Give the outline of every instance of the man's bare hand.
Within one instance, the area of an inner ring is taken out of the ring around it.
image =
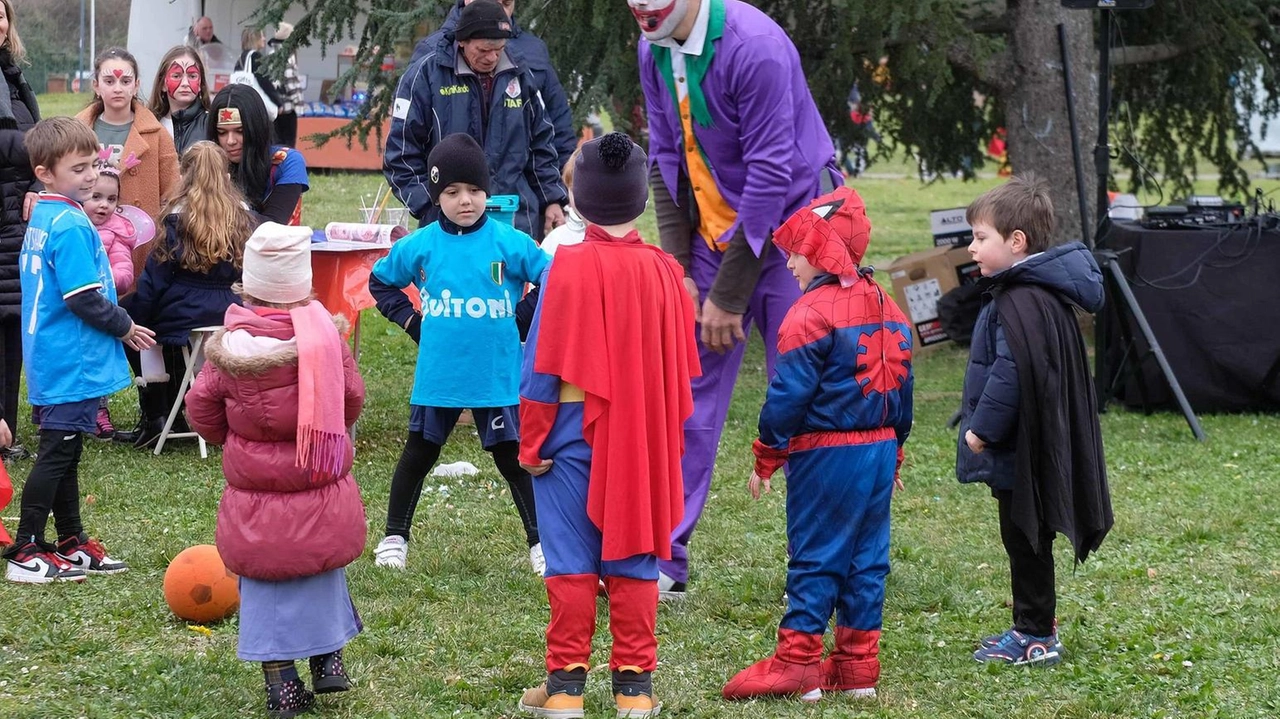
[[[743,328],[743,315],[725,311],[717,306],[708,298],[703,304],[701,314],[701,340],[707,348],[718,353],[722,354],[732,350],[737,342],[745,342],[746,338]]]
[[[683,280],[684,289],[690,296],[692,300],[695,313],[695,322],[701,322],[702,318],[702,308],[701,304],[700,293],[696,284],[692,278],[686,276]]]

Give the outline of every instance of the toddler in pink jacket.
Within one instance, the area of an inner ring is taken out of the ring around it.
[[[246,306],[229,306],[224,327],[206,343],[206,363],[186,399],[189,424],[207,440],[223,445],[223,472],[227,480],[218,511],[216,546],[228,569],[240,576],[239,658],[263,663],[269,717],[291,717],[312,708],[315,693],[340,692],[350,688],[342,657],[343,647],[363,628],[349,594],[344,568],[363,552],[367,532],[363,507],[352,472],[354,448],[347,432],[363,408],[365,387],[333,316],[311,295],[310,228],[263,223],[245,244],[240,292]],[[293,662],[300,657],[310,657],[311,690],[303,683]]]
[[[120,190],[119,168],[104,161],[101,165],[98,179],[91,196],[83,205],[85,212],[97,230],[108,256],[118,297],[133,291],[134,283],[134,267],[131,253],[137,239],[136,229],[131,221],[117,210]]]

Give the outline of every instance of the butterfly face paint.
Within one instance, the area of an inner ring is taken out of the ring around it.
[[[183,109],[191,105],[199,95],[202,79],[200,70],[193,59],[189,57],[180,57],[170,64],[165,75],[165,89],[173,109]]]
[[[628,4],[645,38],[651,41],[661,40],[670,37],[689,11],[688,0],[628,0]]]

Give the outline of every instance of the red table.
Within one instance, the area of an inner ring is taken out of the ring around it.
[[[313,275],[313,292],[330,313],[343,315],[349,322],[349,337],[354,337],[353,353],[358,361],[360,346],[360,311],[375,306],[375,301],[368,288],[370,274],[374,263],[389,252],[390,244],[381,244],[334,240],[312,244],[311,260]]]

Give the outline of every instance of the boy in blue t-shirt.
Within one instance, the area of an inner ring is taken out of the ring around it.
[[[41,121],[26,134],[24,142],[36,178],[47,188],[33,210],[19,258],[22,299],[23,346],[30,404],[41,408],[39,455],[23,487],[19,526],[12,545],[4,552],[7,580],[20,583],[83,581],[88,573],[110,574],[126,571],[126,565],[109,557],[100,542],[86,535],[79,516],[78,465],[82,449],[82,432],[95,432],[99,399],[129,386],[131,377],[120,342],[137,351],[154,345],[154,332],[134,324],[118,305],[107,252],[80,204],[91,195],[97,179],[98,140],[91,129],[71,117],[58,117]],[[56,546],[44,542],[44,529],[52,512],[59,539]]]
[[[522,352],[514,313],[526,282],[537,282],[550,259],[527,234],[484,216],[490,174],[482,148],[467,134],[448,134],[429,154],[429,193],[442,212],[439,220],[398,241],[373,268],[369,285],[382,314],[405,329],[419,346],[411,403],[409,436],[392,478],[385,537],[376,549],[376,565],[404,569],[412,519],[425,477],[437,460],[463,409],[471,408],[484,450],[491,453],[499,471],[507,481],[524,528],[533,570],[541,576],[545,567],[536,521],[532,479],[518,464],[518,385]],[[421,313],[416,312],[401,289],[413,285],[421,296]]]

